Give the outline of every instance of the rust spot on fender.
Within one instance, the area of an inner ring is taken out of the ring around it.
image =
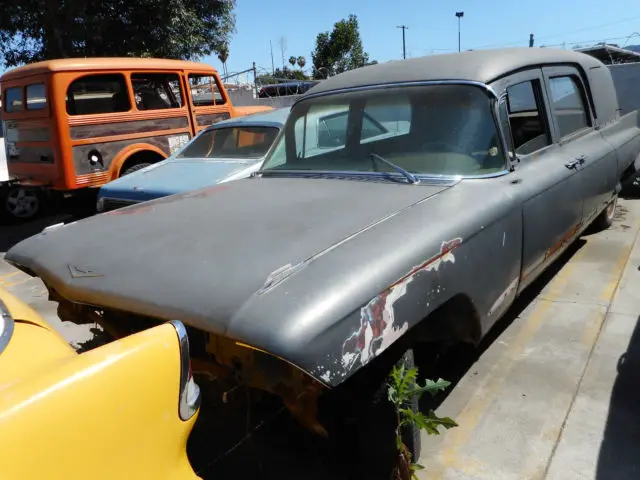
[[[345,372],[350,370],[355,364],[358,359],[363,366],[377,356],[404,334],[408,330],[409,326],[407,322],[402,323],[394,317],[394,303],[406,294],[407,287],[420,272],[427,271],[437,271],[442,262],[455,263],[455,258],[452,253],[462,242],[462,238],[456,238],[451,240],[442,242],[439,252],[422,263],[412,268],[408,272],[361,308],[360,323],[359,327],[343,342],[341,362]]]

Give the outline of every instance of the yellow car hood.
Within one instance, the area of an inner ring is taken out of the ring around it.
[[[62,360],[77,355],[74,349],[36,312],[5,290],[0,289],[0,300],[13,319],[13,333],[5,349],[0,352],[0,391],[5,387],[41,366],[50,366],[51,362]]]

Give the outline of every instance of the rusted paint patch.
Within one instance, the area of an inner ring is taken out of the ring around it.
[[[577,234],[581,226],[582,226],[582,222],[580,222],[566,232],[564,236],[549,249],[545,253],[545,260],[546,260],[567,244],[570,243]]]
[[[489,310],[488,315],[491,316],[496,313],[504,303],[505,301],[516,288],[518,284],[519,277],[515,277],[510,283],[503,293],[498,297]]]
[[[361,310],[360,326],[343,342],[341,364],[345,371],[349,371],[359,359],[361,364],[364,365],[377,356],[404,334],[409,328],[408,322],[401,323],[394,318],[394,305],[397,300],[405,295],[408,286],[420,272],[429,271],[437,271],[443,262],[455,263],[455,258],[452,251],[462,243],[462,238],[455,239],[443,242],[438,253],[421,264],[414,267],[405,275],[367,303]]]

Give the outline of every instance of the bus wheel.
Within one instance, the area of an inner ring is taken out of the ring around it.
[[[144,162],[146,163],[138,163],[126,168],[122,173],[121,171],[120,177],[124,176],[129,174],[147,167],[151,165],[151,163],[150,163]]]
[[[15,220],[29,220],[33,218],[40,212],[41,206],[41,199],[37,190],[18,186],[10,188],[4,200],[4,209],[9,218]]]

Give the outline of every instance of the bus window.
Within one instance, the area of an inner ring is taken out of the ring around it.
[[[5,111],[9,113],[22,111],[23,107],[22,102],[22,87],[13,87],[11,88],[7,88],[5,92]]]
[[[137,110],[149,110],[175,108],[180,108],[182,105],[182,96],[180,90],[180,82],[178,74],[152,74],[141,73],[137,74],[132,74],[131,78]]]
[[[26,87],[26,106],[27,110],[41,110],[46,108],[47,104],[46,92],[45,85],[41,83],[37,84],[31,84]]]
[[[221,94],[215,78],[209,75],[189,74],[189,83],[193,104],[195,106],[204,106],[221,105],[225,103],[224,97]]]
[[[103,75],[89,75],[81,77],[73,82],[68,89],[66,99],[67,113],[71,115],[78,115],[97,114],[129,111],[131,108],[125,79],[122,74],[107,74]]]

